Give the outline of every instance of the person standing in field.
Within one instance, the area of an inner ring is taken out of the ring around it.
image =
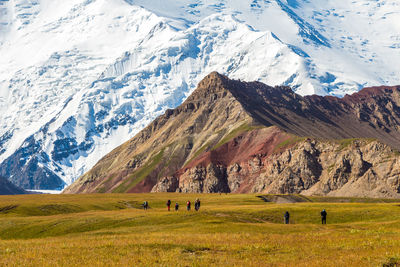
[[[327,213],[325,209],[324,208],[321,212],[321,216],[322,224],[326,224],[326,221]]]
[[[187,211],[190,211],[191,207],[191,202],[189,201],[187,201]]]
[[[197,212],[200,208],[200,201],[198,197],[195,202],[195,209]]]
[[[175,211],[178,211],[179,207],[179,204],[177,202],[175,205]]]
[[[144,210],[147,210],[148,208],[148,202],[146,201],[144,201],[143,206]]]
[[[170,211],[171,201],[172,200],[168,200],[166,204],[167,206],[168,211]]]
[[[286,211],[284,215],[284,224],[289,224],[290,215],[288,211]]]

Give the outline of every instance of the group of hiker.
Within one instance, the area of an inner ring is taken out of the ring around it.
[[[324,208],[320,213],[321,217],[321,220],[322,224],[326,224],[327,214],[326,210]],[[288,211],[287,210],[284,214],[284,224],[289,224],[290,222],[290,215]],[[199,198],[197,198],[194,203],[195,210],[198,211],[200,208],[200,202]],[[170,201],[172,200],[167,200],[166,204],[168,212],[169,210],[170,212],[172,202]],[[149,205],[147,201],[143,201],[145,202],[142,205],[144,210],[147,210],[149,207]],[[191,209],[191,203],[189,199],[186,204],[187,211],[190,211]],[[178,211],[179,209],[179,204],[180,203],[176,202],[175,207],[175,211]]]
[[[194,203],[194,207],[196,211],[199,211],[201,202],[200,202],[199,198],[197,198]],[[149,205],[147,201],[144,201],[142,205],[144,210],[147,210],[149,207]],[[170,201],[172,200],[169,200],[166,202],[167,210],[170,211],[172,202]],[[189,199],[186,204],[187,211],[190,211],[191,209],[191,203]],[[180,203],[176,202],[175,207],[175,211],[178,211],[179,209],[179,204]]]
[[[195,205],[195,209],[197,212],[200,208],[200,200],[198,198],[195,200],[194,207]],[[191,209],[191,203],[189,199],[186,204],[187,211],[190,211]],[[167,210],[170,211],[170,207],[172,202],[170,201],[172,200],[168,200],[166,204],[167,206]],[[178,211],[179,209],[179,204],[180,203],[176,202],[175,207],[175,211]]]
[[[326,224],[327,213],[325,209],[324,209],[320,212],[321,218],[321,220],[322,224]],[[290,216],[289,212],[287,210],[284,214],[284,224],[289,224]]]

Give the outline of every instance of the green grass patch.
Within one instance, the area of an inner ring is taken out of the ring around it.
[[[295,144],[305,140],[306,138],[307,137],[303,137],[293,136],[289,138],[276,145],[275,151],[277,151],[283,148],[287,148],[287,147],[295,145]]]
[[[163,157],[165,149],[165,147],[160,151],[153,157],[143,166],[138,170],[131,174],[129,178],[127,179],[120,185],[115,189],[114,188],[113,193],[121,193],[125,192],[131,188],[135,186],[140,182],[144,180],[155,168],[161,161]]]
[[[217,149],[231,140],[236,137],[243,133],[257,129],[265,128],[265,126],[260,126],[250,125],[247,123],[243,123],[243,124],[236,128],[231,131],[216,144],[212,149],[212,150],[216,150]]]
[[[350,139],[343,139],[338,141],[339,145],[340,145],[338,149],[340,151],[341,151],[346,148],[353,144],[354,142],[355,141],[359,139],[353,138]]]
[[[195,159],[201,154],[209,147],[210,147],[212,142],[210,141],[208,142],[201,147],[201,148],[197,150],[193,156],[189,159],[185,165],[185,166],[191,162],[191,161]]]
[[[368,142],[366,143],[372,142],[377,140],[373,138],[350,138],[348,139],[344,139],[336,140],[336,141],[339,145],[338,151],[341,151],[352,145],[357,141]]]
[[[166,169],[172,164],[178,162],[180,162],[181,159],[179,155],[177,155],[176,146],[183,145],[182,143],[178,143],[173,142],[168,145],[163,149],[164,151],[163,153],[165,154],[165,151],[169,151],[165,158],[169,160],[164,164],[164,166],[160,172],[159,170],[158,177],[159,178],[160,178],[164,176],[168,176],[173,174],[171,173],[165,173],[165,169]],[[173,152],[169,152],[172,150],[173,148]],[[162,158],[158,159],[161,160],[161,159]]]
[[[103,186],[99,189],[96,191],[99,193],[103,193],[107,192],[108,188],[108,185],[110,182],[111,181],[115,178],[115,175],[111,175],[107,180],[102,183]]]
[[[332,165],[328,166],[327,171],[330,173],[333,169],[335,166],[335,164],[330,164]]]

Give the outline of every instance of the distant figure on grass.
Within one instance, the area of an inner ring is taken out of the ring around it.
[[[175,205],[175,211],[178,211],[179,207],[179,204],[177,202]]]
[[[170,211],[171,201],[172,200],[168,200],[166,204],[167,206],[168,211]]]
[[[290,215],[288,211],[286,211],[284,215],[284,224],[289,224]]]
[[[326,221],[327,213],[325,209],[324,208],[321,212],[321,216],[322,224],[326,224]]]
[[[148,208],[148,202],[146,201],[144,201],[143,206],[144,210],[147,210]]]
[[[187,201],[187,211],[190,211],[191,207],[191,202],[189,201]]]
[[[200,208],[200,201],[198,197],[195,202],[195,209],[197,212]]]

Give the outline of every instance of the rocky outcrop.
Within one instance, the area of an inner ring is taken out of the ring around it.
[[[385,160],[389,159],[393,161],[397,160],[396,154],[388,147],[383,145],[377,141],[359,140],[350,141],[346,140],[341,142],[351,142],[345,148],[342,144],[326,141],[319,141],[307,139],[281,154],[278,154],[268,159],[271,163],[266,166],[265,172],[260,175],[256,180],[255,185],[251,192],[281,193],[296,193],[320,195],[343,195],[347,191],[352,191],[350,195],[355,196],[366,195],[370,196],[383,195],[376,193],[377,185],[367,190],[359,191],[354,189],[351,185],[370,171],[381,168]],[[375,158],[365,156],[373,149],[380,146],[379,153]],[[387,185],[386,176],[382,176],[378,178],[381,185]],[[392,188],[392,197],[397,193],[397,188]]]
[[[202,193],[225,192],[258,192],[274,194],[286,194],[291,193],[311,195],[348,196],[373,197],[399,197],[400,189],[400,158],[397,153],[387,146],[375,140],[359,140],[323,141],[312,139],[305,139],[282,151],[269,155],[254,155],[251,159],[226,166],[210,163],[205,167],[196,166],[176,173],[182,173],[179,177],[175,176],[164,178],[153,188],[152,192],[176,192]],[[168,191],[160,185],[168,183]]]
[[[226,168],[220,165],[215,165],[214,163],[210,163],[207,167],[195,167],[187,170],[184,174],[180,176],[177,191],[187,193],[209,193],[226,192],[230,192],[230,189],[228,185]]]
[[[153,187],[152,191],[155,192],[180,192],[178,191],[179,185],[179,181],[176,177],[172,176],[168,177],[164,177]]]

